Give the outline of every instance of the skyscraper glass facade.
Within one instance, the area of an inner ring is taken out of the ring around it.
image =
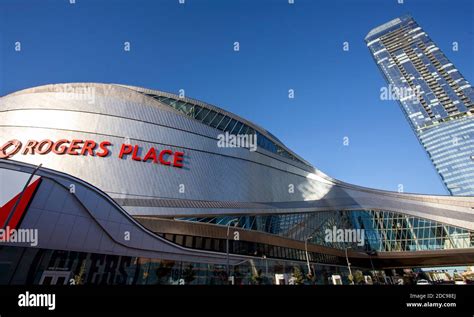
[[[472,87],[410,15],[395,19],[371,30],[365,38],[368,47],[378,66],[384,75],[389,86],[388,90],[394,94],[414,131],[442,179],[450,194],[455,195],[474,195],[474,118],[472,117],[474,104],[474,93]],[[458,43],[453,43],[453,48],[457,47]]]

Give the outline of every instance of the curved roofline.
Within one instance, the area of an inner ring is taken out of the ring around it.
[[[313,167],[311,164],[290,149],[280,140],[267,130],[256,124],[246,119],[224,109],[200,100],[192,98],[186,97],[181,97],[175,94],[159,90],[152,89],[130,85],[114,84],[118,86],[130,89],[143,93],[148,94],[146,93],[154,94],[160,96],[171,98],[183,101],[203,107],[217,112],[230,117],[247,125],[260,133],[269,139],[283,148],[302,162],[307,165]]]
[[[295,157],[299,163],[315,169],[313,165],[288,148],[284,143],[267,130],[252,122],[233,113],[211,104],[195,99],[187,97],[181,97],[175,94],[163,91],[146,88],[137,86],[111,83],[81,82],[72,82],[70,83],[59,83],[42,85],[24,89],[2,96],[3,97],[11,96],[20,94],[41,92],[43,89],[61,86],[87,86],[85,85],[101,86],[110,85],[126,89],[143,94],[152,94],[175,99],[183,101],[203,107],[225,115],[242,123],[248,126],[261,134],[276,144]],[[170,110],[182,114],[178,111],[170,107]],[[155,102],[163,103],[155,99]],[[149,96],[145,96],[148,98],[153,98]]]
[[[56,86],[74,86],[78,85],[87,86],[112,86],[130,90],[137,93],[161,94],[162,96],[174,98],[198,105],[221,113],[247,124],[263,135],[274,141],[296,157],[303,162],[305,162],[307,167],[312,169],[310,171],[305,169],[305,171],[323,179],[335,185],[350,189],[364,191],[374,191],[385,194],[395,194],[425,196],[453,197],[449,195],[436,195],[420,193],[400,193],[388,190],[376,189],[364,186],[348,183],[332,177],[326,174],[299,156],[289,149],[280,141],[271,135],[268,131],[249,121],[223,109],[207,103],[194,99],[186,97],[182,98],[174,94],[161,91],[134,86],[109,83],[79,82],[74,83],[67,83],[49,84],[37,86],[16,91],[1,97],[0,98],[28,93],[44,92],[48,88],[52,88]],[[177,110],[170,107],[165,108],[180,114]],[[143,96],[152,99],[161,104],[163,104],[157,100],[148,96]],[[457,198],[462,197],[468,199],[468,196],[456,196]]]

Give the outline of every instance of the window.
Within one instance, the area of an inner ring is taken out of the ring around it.
[[[230,133],[233,129],[234,127],[237,123],[237,121],[235,119],[231,119],[231,120],[227,125],[224,130],[225,131]]]
[[[175,238],[175,243],[180,244],[178,245],[183,245],[183,243],[184,237],[181,235],[176,235]]]
[[[275,247],[275,256],[279,258],[282,258],[282,252],[281,247]]]
[[[212,240],[211,238],[204,238],[204,249],[209,250],[211,250],[211,246]]]
[[[244,125],[240,132],[238,134],[244,135],[248,133],[247,132],[249,128],[248,126]]]
[[[193,237],[191,236],[185,236],[185,246],[189,248],[192,248],[193,246]]]
[[[180,111],[189,116],[192,116],[194,106],[191,104],[187,103],[183,105],[180,109]]]
[[[201,112],[203,108],[199,106],[195,105],[194,104],[193,112],[192,110],[191,116],[196,119],[198,114],[199,114],[200,110]]]
[[[255,130],[249,127],[249,128],[246,133],[246,134],[254,136],[253,135],[255,134]]]
[[[195,237],[195,248],[200,249],[204,248],[203,247],[203,238],[201,237]]]
[[[275,247],[271,246],[269,249],[269,254],[267,254],[271,257],[276,257],[275,252]]]
[[[219,124],[217,127],[217,129],[221,130],[225,130],[224,129],[229,122],[231,118],[229,117],[225,117]]]
[[[218,113],[215,117],[210,124],[210,126],[216,128],[224,117],[224,115]]]
[[[242,243],[241,241],[231,240],[229,240],[229,252],[235,253],[238,254],[242,254],[242,249],[243,251],[242,245],[246,242]]]
[[[232,119],[228,116],[195,104],[186,102],[180,99],[166,97],[143,93],[146,95],[150,96],[159,101],[175,109],[180,112],[205,124],[222,131],[228,132],[235,135],[239,134],[242,135],[252,135],[257,134],[257,142],[259,147],[292,160],[300,162],[297,158],[254,129],[234,119]]]
[[[153,98],[158,100],[158,101],[166,103],[166,101],[168,98],[166,97],[153,95],[151,94],[145,94],[148,96],[153,97]]]
[[[210,111],[209,109],[203,108],[198,114],[197,112],[196,119],[200,121],[201,121],[207,116]]]
[[[243,125],[241,122],[237,122],[237,123],[234,128],[231,132],[231,134],[238,134],[241,129]]]
[[[261,133],[257,132],[256,131],[257,137],[257,143],[259,147],[266,148],[265,143],[265,142],[264,138],[263,138]]]
[[[182,101],[176,101],[175,106],[174,106],[176,110],[183,112],[185,111],[182,111],[182,108],[186,103]]]
[[[264,137],[266,144],[268,150],[274,153],[276,153],[276,145],[272,142],[266,138]]]
[[[210,112],[202,121],[204,124],[209,125],[210,121],[211,123],[212,121],[215,117],[216,115],[217,117],[217,112],[213,111],[210,111]]]
[[[235,250],[236,254],[237,252],[241,254],[248,255],[255,255],[250,253],[252,252],[249,252],[248,243],[244,241],[235,241],[236,242],[238,242],[238,245],[235,245]],[[234,242],[234,241],[230,240],[233,242]],[[238,248],[236,247],[238,246]]]
[[[300,250],[299,252],[300,254],[300,259],[302,260],[306,260],[306,253],[304,251]]]
[[[175,105],[177,101],[174,99],[169,99],[165,101],[172,107],[176,109],[176,105]]]
[[[214,251],[221,252],[221,248],[222,248],[220,239],[213,239],[213,249]]]

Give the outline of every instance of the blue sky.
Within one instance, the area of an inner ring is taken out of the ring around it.
[[[402,184],[406,192],[446,194],[440,180],[395,101],[380,101],[380,89],[385,83],[363,40],[370,29],[403,14],[410,13],[469,81],[474,80],[474,43],[473,39],[474,0],[406,0],[400,5],[397,0],[335,1],[313,1],[295,0],[295,5],[289,5],[287,0],[247,1],[221,1],[187,0],[183,6],[176,0],[157,1],[131,0],[76,0],[76,4],[70,4],[68,0],[49,1],[1,0],[0,5],[0,95],[38,85],[67,82],[99,82],[128,84],[177,93],[179,89],[185,89],[186,95],[217,105],[259,124],[277,136],[290,148],[324,172],[336,178],[359,185],[396,191],[398,184]],[[459,51],[452,52],[452,41],[459,42]],[[295,99],[288,99],[288,89],[295,89]],[[131,52],[124,52],[125,41],[131,42]],[[17,41],[21,42],[22,50],[16,53],[14,46]],[[349,42],[349,51],[342,51],[343,41]],[[232,46],[238,40],[241,51],[235,52]],[[349,146],[343,146],[343,137],[349,137]]]

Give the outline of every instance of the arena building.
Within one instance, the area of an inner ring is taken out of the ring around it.
[[[204,284],[280,284],[298,282],[325,284],[345,282],[354,269],[372,273],[373,278],[388,279],[383,270],[474,264],[474,197],[409,194],[371,189],[344,183],[325,174],[285,146],[278,138],[256,124],[213,105],[169,93],[124,85],[86,83],[41,86],[16,92],[0,98],[0,220],[2,227],[0,253],[0,284]]]

